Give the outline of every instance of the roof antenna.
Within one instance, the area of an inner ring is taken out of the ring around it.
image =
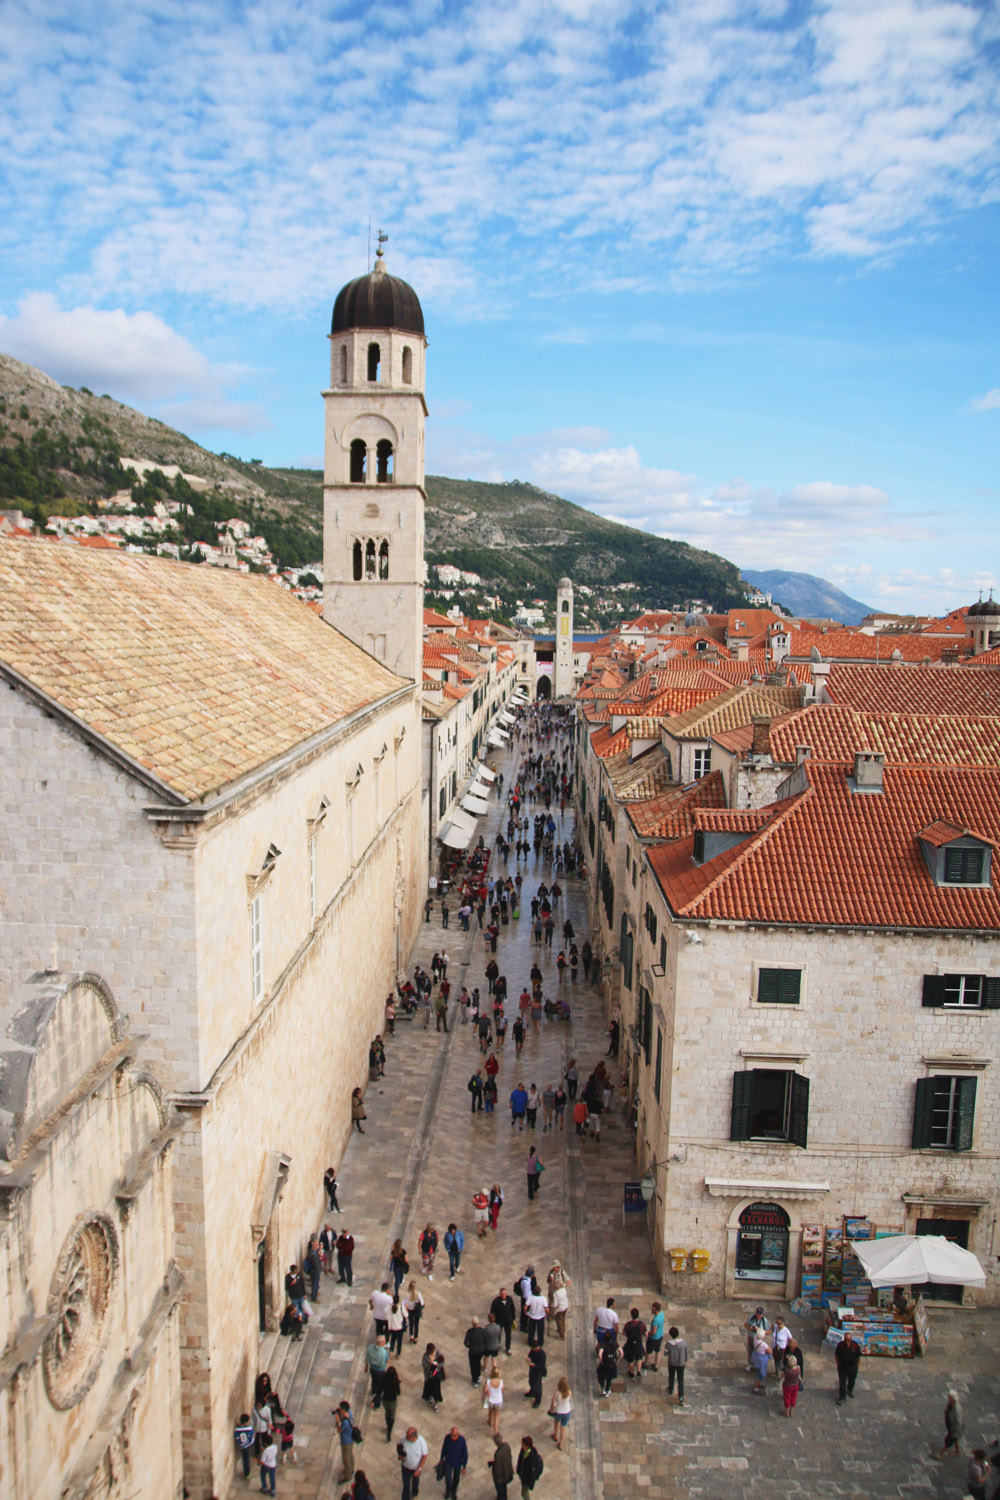
[[[369,213],[368,222],[368,232],[366,258],[366,272],[371,263],[371,216]]]

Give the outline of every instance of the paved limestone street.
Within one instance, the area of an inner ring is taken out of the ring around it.
[[[742,1303],[685,1304],[675,1293],[659,1297],[692,1348],[685,1408],[667,1400],[665,1372],[617,1382],[609,1400],[597,1399],[590,1333],[594,1306],[612,1294],[624,1322],[633,1303],[647,1322],[657,1282],[642,1218],[621,1221],[621,1186],[636,1172],[622,1107],[605,1117],[600,1143],[541,1131],[512,1133],[506,1099],[517,1080],[542,1085],[560,1077],[571,1055],[577,1057],[582,1083],[608,1047],[600,998],[581,978],[561,986],[572,1002],[571,1022],[543,1022],[540,1036],[529,1035],[519,1064],[510,1037],[501,1055],[497,1114],[471,1114],[467,1081],[482,1060],[472,1026],[458,1024],[453,1003],[448,1036],[402,1020],[387,1045],[386,1078],[368,1086],[366,1134],[353,1136],[340,1168],[342,1214],[330,1217],[357,1238],[352,1290],[324,1277],[319,1308],[300,1346],[274,1336],[263,1341],[261,1356],[297,1425],[300,1467],[278,1469],[278,1495],[337,1497],[343,1493],[331,1407],[347,1396],[366,1435],[355,1456],[379,1500],[394,1500],[401,1490],[395,1443],[412,1421],[430,1445],[421,1495],[442,1494],[432,1472],[444,1435],[455,1422],[469,1442],[470,1466],[459,1491],[465,1500],[494,1495],[486,1461],[493,1451],[480,1398],[471,1387],[463,1338],[473,1313],[485,1320],[491,1298],[533,1262],[541,1283],[558,1257],[572,1278],[567,1342],[547,1334],[548,1374],[539,1411],[526,1400],[526,1337],[515,1332],[511,1358],[499,1360],[506,1387],[502,1428],[516,1457],[522,1434],[531,1433],[546,1465],[535,1495],[586,1499],[644,1494],[711,1499],[765,1493],[784,1496],[927,1497],[964,1495],[966,1458],[933,1463],[929,1448],[942,1442],[944,1393],[952,1385],[960,1392],[971,1446],[1000,1438],[1000,1314],[964,1310],[932,1313],[930,1350],[923,1361],[863,1360],[855,1400],[837,1408],[832,1353],[821,1349],[819,1320],[789,1319],[805,1351],[805,1386],[793,1419],[785,1420],[778,1391],[753,1395],[737,1329],[747,1311]],[[403,1385],[392,1444],[386,1442],[382,1413],[368,1410],[363,1352],[371,1331],[366,1299],[387,1275],[387,1249],[400,1234],[427,1305],[418,1346],[405,1341],[397,1365]],[[433,950],[447,948],[453,997],[466,981],[486,994],[484,942],[475,922],[463,934],[451,899],[451,928],[443,934],[437,903],[431,923],[423,925],[411,960],[429,969]],[[501,930],[497,962],[508,980],[510,1017],[534,956],[527,897],[552,874],[531,856],[525,875],[525,916]],[[440,1248],[432,1282],[421,1276],[416,1236],[428,1220],[441,1234],[453,1219],[467,1236],[461,1273],[450,1282],[445,1252]],[[556,993],[557,938],[568,909],[579,944],[586,934],[586,905],[580,881],[566,877],[554,948],[539,950],[548,996]],[[421,1402],[420,1355],[428,1339],[445,1352],[448,1373],[440,1412]],[[499,1180],[507,1196],[497,1233],[477,1240],[470,1199],[479,1187]],[[574,1393],[567,1451],[557,1452],[545,1413],[555,1380],[566,1372]],[[523,1158],[533,1137],[546,1168],[537,1200],[528,1204]],[[491,841],[506,803],[493,802],[482,832]],[[513,751],[493,760],[510,781]],[[572,835],[568,810],[559,837]]]

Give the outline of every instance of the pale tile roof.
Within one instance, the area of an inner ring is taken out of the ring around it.
[[[39,540],[0,539],[0,660],[186,800],[204,798],[352,713],[401,688],[405,683],[267,578],[140,555],[95,551]]]

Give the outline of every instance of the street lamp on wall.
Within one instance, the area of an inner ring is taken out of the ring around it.
[[[658,1167],[669,1165],[666,1161],[652,1163],[640,1179],[639,1186],[640,1192],[645,1203],[651,1202],[656,1192],[656,1178],[655,1174]]]

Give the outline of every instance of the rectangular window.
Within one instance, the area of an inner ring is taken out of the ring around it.
[[[970,848],[955,847],[946,849],[944,863],[944,884],[981,884],[983,879],[985,852],[982,848]]]
[[[698,780],[706,776],[711,771],[711,748],[694,749],[693,756],[693,779]]]
[[[644,919],[646,930],[651,942],[655,945],[657,939],[658,923],[656,915],[650,903],[647,903],[645,907]]]
[[[977,1081],[975,1077],[944,1075],[935,1075],[917,1080],[912,1142],[913,1149],[944,1149],[958,1151],[972,1150],[973,1142]]]
[[[791,1071],[772,1069],[753,1069],[734,1073],[730,1140],[787,1141],[803,1148],[807,1147],[808,1121],[809,1079]]]
[[[447,805],[447,787],[443,784],[439,789],[439,819],[444,817]]]
[[[925,975],[923,981],[922,1006],[929,1007],[978,1010],[983,1009],[1000,1009],[1000,979],[971,974],[947,974],[943,975]]]
[[[639,1029],[639,1038],[645,1062],[648,1066],[651,1056],[652,1044],[653,1014],[651,998],[648,992],[640,986],[638,1011]]]
[[[250,916],[252,999],[255,1005],[261,1003],[264,993],[263,946],[262,923],[262,895],[258,894],[251,901]]]
[[[659,958],[659,964],[661,968],[666,969],[667,957],[667,940],[665,935],[660,937]]]
[[[765,968],[758,971],[758,979],[757,1002],[764,1004],[800,1004],[801,970]]]
[[[309,875],[309,896],[310,920],[315,921],[317,910],[317,839],[314,835],[308,841]]]
[[[662,1045],[663,1041],[662,1032],[658,1026],[656,1036],[656,1046],[654,1076],[654,1092],[657,1103],[661,1100],[662,1054]]]

